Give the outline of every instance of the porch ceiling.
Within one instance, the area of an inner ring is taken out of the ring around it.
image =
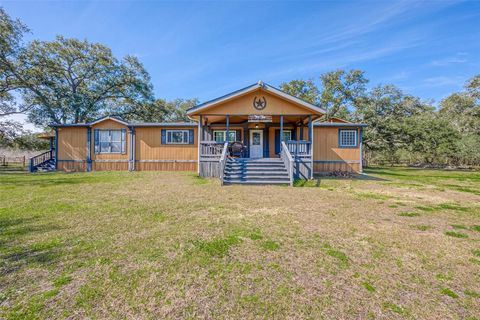
[[[309,115],[284,115],[283,118],[284,124],[290,123],[293,124],[299,124],[303,122],[304,124],[308,124],[309,119]],[[203,124],[226,124],[227,115],[203,115]],[[229,121],[230,125],[243,125],[249,123],[248,120],[249,115],[230,115]],[[280,124],[280,115],[273,115],[271,123],[276,124]],[[313,115],[312,120],[319,118],[321,116]],[[254,121],[250,123],[255,123]]]

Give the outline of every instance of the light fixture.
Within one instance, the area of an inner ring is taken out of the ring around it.
[[[257,129],[258,129],[259,126],[257,122],[255,125],[256,130]]]

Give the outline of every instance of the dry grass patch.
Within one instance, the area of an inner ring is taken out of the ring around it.
[[[318,178],[297,188],[269,186],[252,187],[238,186],[221,187],[218,181],[198,178],[192,173],[144,172],[109,172],[62,174],[0,174],[0,319],[55,318],[85,319],[150,318],[289,318],[293,319],[374,318],[416,318],[427,319],[476,317],[479,313],[480,254],[478,225],[480,196],[473,192],[459,191],[463,186],[471,191],[480,189],[480,174],[437,170],[381,169],[368,171],[375,178],[347,179]],[[446,232],[466,234],[464,238],[447,236]],[[412,217],[403,213],[419,213]]]

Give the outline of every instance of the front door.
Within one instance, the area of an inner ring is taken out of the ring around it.
[[[263,130],[250,130],[250,143],[249,147],[250,153],[250,158],[262,158],[263,156]]]

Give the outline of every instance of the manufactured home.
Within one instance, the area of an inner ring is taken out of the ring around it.
[[[33,172],[46,162],[52,163],[57,171],[96,171],[109,170],[142,171],[147,170],[170,171],[193,171],[204,177],[218,177],[224,183],[292,183],[294,179],[311,179],[314,173],[341,171],[360,173],[362,169],[362,130],[365,125],[347,122],[339,119],[332,119],[327,122],[318,121],[327,113],[322,108],[295,97],[267,84],[260,82],[191,108],[186,112],[192,122],[172,123],[130,123],[114,117],[105,117],[89,123],[79,124],[54,124],[55,135],[53,148],[40,159],[32,159],[31,168]]]

